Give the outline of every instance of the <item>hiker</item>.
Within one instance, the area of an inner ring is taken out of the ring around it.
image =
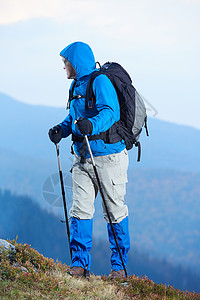
[[[87,135],[95,162],[108,209],[116,234],[125,266],[127,263],[127,256],[130,246],[128,219],[128,208],[124,201],[126,189],[128,162],[128,156],[124,140],[120,138],[117,142],[111,143],[106,143],[100,137],[100,133],[107,132],[120,118],[120,109],[117,95],[112,83],[106,75],[101,74],[93,80],[93,91],[95,99],[91,99],[88,110],[85,104],[86,89],[89,80],[94,71],[99,71],[96,67],[94,55],[89,45],[82,42],[76,42],[69,45],[60,52],[68,79],[74,79],[69,90],[74,90],[71,99],[69,113],[63,121],[49,130],[49,136],[52,142],[56,144],[62,139],[72,135],[74,159],[72,170],[73,194],[73,204],[70,210],[71,221],[70,246],[73,252],[71,265],[69,273],[73,276],[84,276],[90,269],[91,262],[90,251],[92,247],[92,233],[94,209],[94,201],[98,192],[98,186],[87,147],[83,147],[84,141],[84,136]],[[110,278],[123,278],[125,273],[114,238],[104,205],[103,206],[103,213],[104,217],[107,222],[107,228],[110,245],[112,251],[111,260],[111,267]],[[114,136],[115,132],[111,130],[109,134]]]

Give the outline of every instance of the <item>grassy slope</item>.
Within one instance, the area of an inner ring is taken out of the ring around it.
[[[51,259],[46,258],[28,245],[26,244],[22,245],[15,241],[11,241],[17,248],[16,260],[19,264],[27,269],[27,271],[22,271],[19,266],[14,266],[9,260],[6,253],[2,254],[0,265],[0,299],[85,299],[157,299],[200,299],[200,294],[197,294],[189,292],[183,292],[172,287],[163,285],[162,284],[158,285],[147,278],[140,278],[134,275],[124,279],[112,281],[105,277],[91,275],[90,280],[73,278],[66,272],[69,267],[63,265],[59,262],[55,262]]]

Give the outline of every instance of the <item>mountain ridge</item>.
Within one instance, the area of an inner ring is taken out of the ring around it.
[[[32,156],[47,158],[53,160],[55,154],[52,143],[49,141],[48,134],[49,128],[63,120],[67,116],[67,112],[64,108],[59,108],[26,104],[15,100],[8,96],[0,93],[1,108],[0,115],[0,126],[4,129],[2,133],[2,139],[0,142],[0,146],[12,149],[21,154],[28,154]],[[137,155],[135,147],[129,153],[131,166],[139,168],[143,166],[150,168],[164,168],[194,171],[200,173],[200,164],[196,164],[200,159],[200,154],[198,150],[200,142],[200,130],[184,125],[179,125],[156,119],[149,118],[148,124],[150,136],[146,138],[144,130],[141,135],[142,153],[142,159],[140,164],[135,164]],[[70,149],[71,139],[67,138],[60,142],[61,151],[71,158]]]

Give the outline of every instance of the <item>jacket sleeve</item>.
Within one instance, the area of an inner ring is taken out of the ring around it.
[[[59,124],[62,128],[63,132],[63,136],[62,137],[64,138],[69,136],[72,132],[72,118],[70,114],[70,112],[65,119]]]
[[[120,109],[117,95],[112,83],[106,75],[102,74],[95,78],[95,79],[93,83],[93,89],[96,99],[96,108],[98,112],[98,114],[94,117],[88,119],[92,122],[93,128],[92,135],[98,134],[107,130],[117,121],[120,119]]]

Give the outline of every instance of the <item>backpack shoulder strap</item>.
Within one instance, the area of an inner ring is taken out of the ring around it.
[[[93,90],[93,85],[94,79],[98,76],[104,72],[101,72],[101,70],[97,71],[94,71],[91,76],[88,82],[86,90],[85,101],[85,108],[86,110],[90,108],[92,108],[93,104],[93,103],[95,100],[95,96]]]

